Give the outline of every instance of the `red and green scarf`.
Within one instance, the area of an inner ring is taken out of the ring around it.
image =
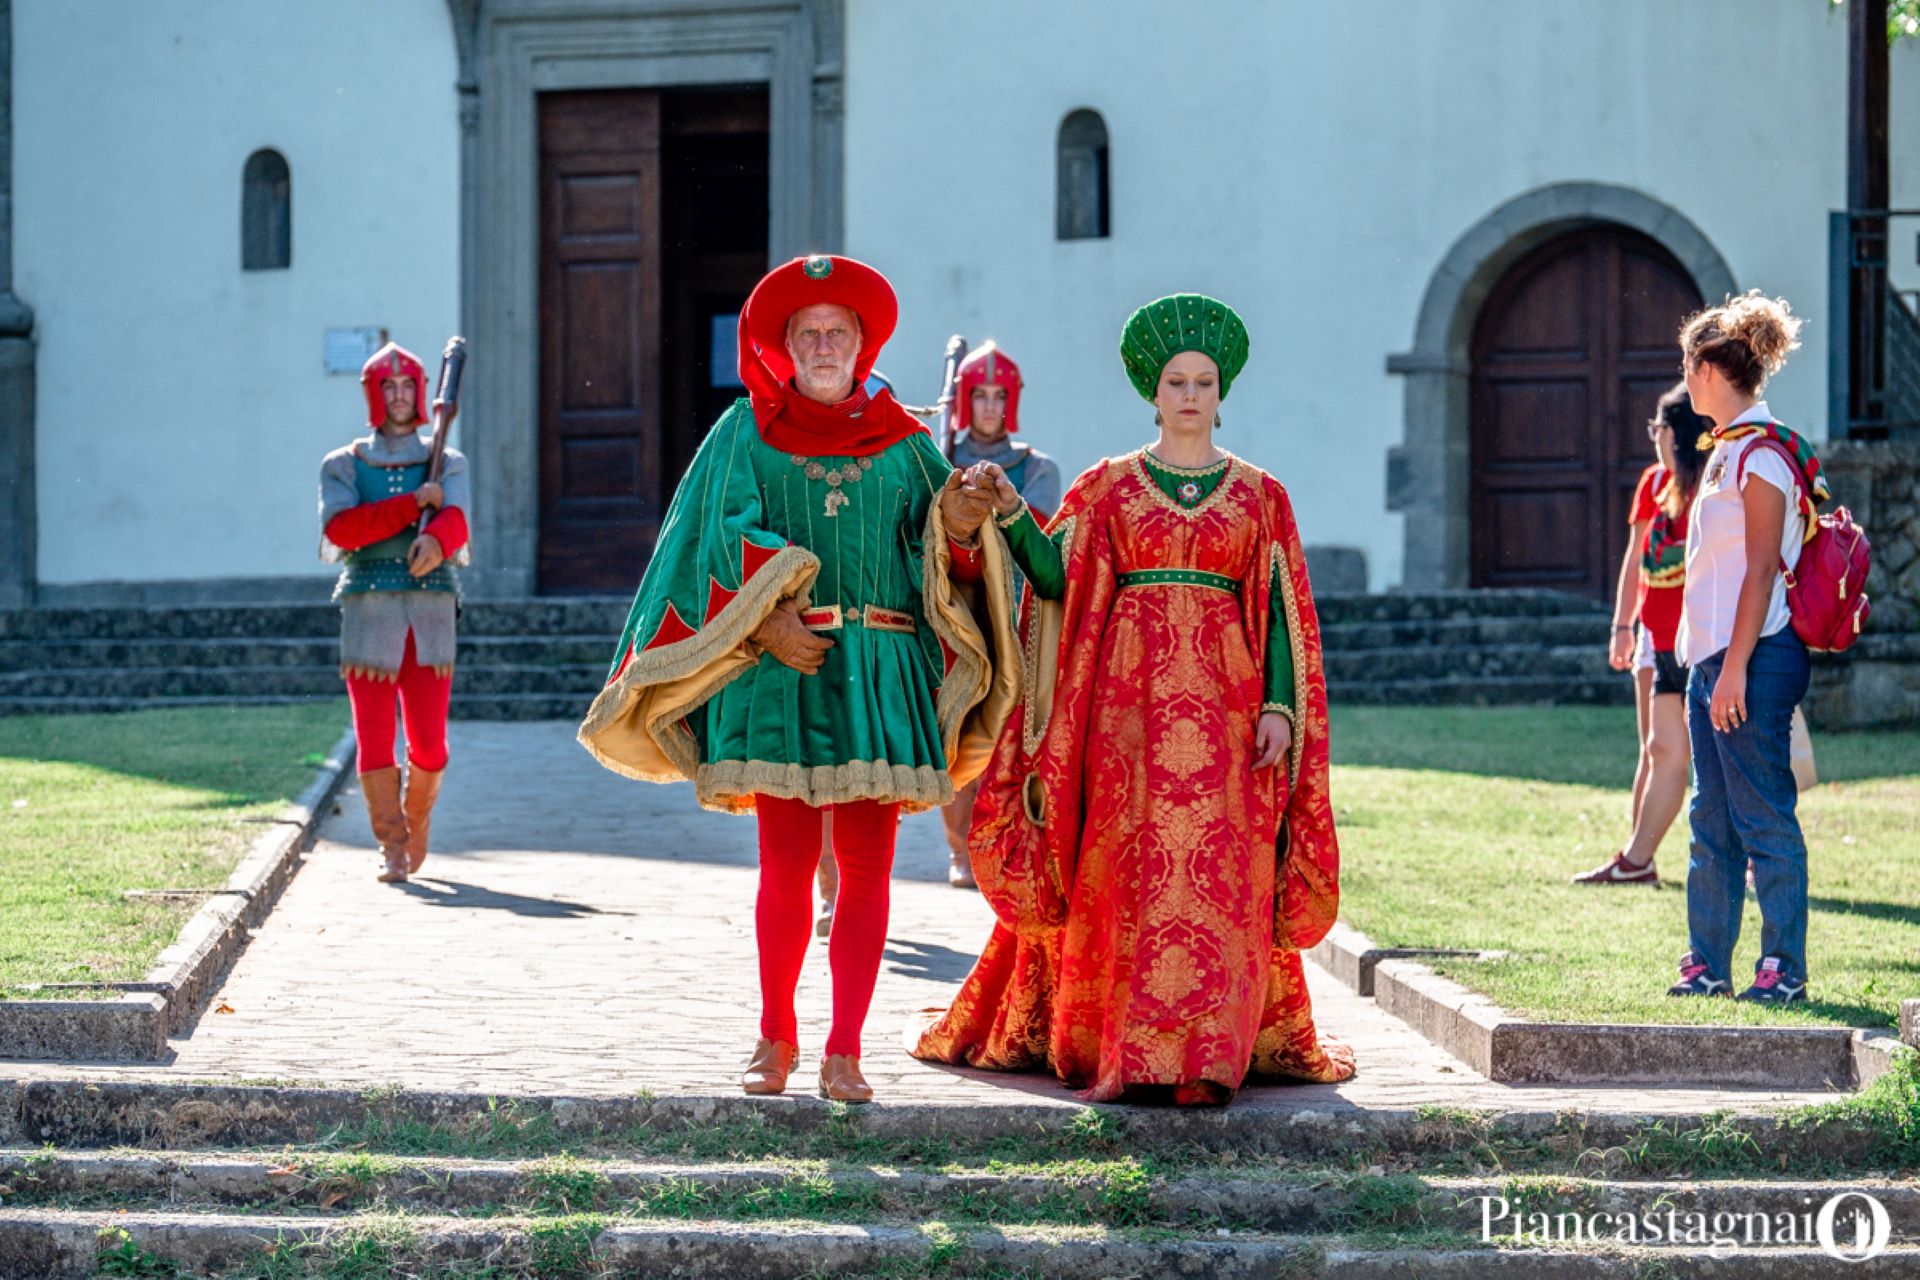
[[[1700,446],[1703,451],[1715,443],[1742,439],[1751,436],[1761,436],[1783,446],[1792,457],[1804,483],[1798,494],[1799,508],[1803,521],[1804,537],[1810,539],[1818,529],[1818,505],[1830,497],[1820,462],[1810,445],[1795,432],[1776,421],[1749,421],[1726,428],[1715,428],[1702,439]]]
[[[1687,525],[1687,513],[1684,506],[1677,515],[1669,515],[1664,502],[1668,492],[1678,481],[1670,475],[1655,500],[1661,504],[1650,523],[1639,568],[1641,581],[1651,588],[1666,588],[1682,585],[1684,578]]]

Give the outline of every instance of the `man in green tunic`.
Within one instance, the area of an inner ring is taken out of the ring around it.
[[[1007,544],[990,519],[994,477],[955,473],[925,429],[884,390],[870,397],[862,387],[898,316],[892,286],[874,269],[847,257],[815,255],[779,266],[758,284],[740,316],[739,371],[748,392],[711,429],[675,494],[608,678],[579,731],[583,745],[608,768],[643,781],[692,780],[705,807],[758,814],[760,866],[756,921],[762,1003],[761,1036],[741,1082],[748,1093],[780,1093],[799,1058],[794,993],[811,930],[811,886],[829,806],[840,883],[829,945],[834,1016],[821,1067],[820,1093],[845,1102],[871,1099],[858,1067],[859,1039],[884,948],[893,842],[899,813],[940,806],[982,769],[1020,686]]]

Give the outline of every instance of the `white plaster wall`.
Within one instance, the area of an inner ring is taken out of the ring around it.
[[[1058,456],[1069,473],[1152,438],[1151,411],[1126,384],[1115,349],[1121,324],[1136,304],[1174,290],[1214,292],[1239,308],[1251,328],[1252,361],[1225,404],[1222,444],[1273,470],[1290,488],[1307,542],[1362,546],[1377,590],[1401,579],[1402,519],[1384,511],[1385,454],[1403,435],[1402,381],[1384,372],[1386,355],[1409,348],[1420,301],[1437,263],[1461,234],[1511,197],[1552,182],[1601,182],[1634,188],[1677,208],[1708,236],[1741,282],[1787,296],[1811,322],[1804,347],[1770,393],[1784,419],[1825,434],[1828,213],[1844,201],[1845,15],[1816,0],[1608,0],[1461,0],[1394,7],[1194,0],[1173,8],[1150,0],[972,0],[847,0],[847,248],[886,270],[902,294],[903,322],[881,364],[909,400],[933,397],[947,334],[998,338],[1027,373],[1022,415],[1033,441]],[[1055,136],[1064,114],[1085,105],[1104,114],[1112,141],[1112,238],[1063,243],[1054,240]],[[1894,52],[1896,201],[1920,205],[1920,41]]]
[[[14,217],[17,290],[35,309],[38,350],[37,450],[42,583],[327,574],[316,558],[315,479],[320,456],[364,428],[365,410],[356,378],[323,375],[322,340],[326,326],[381,325],[433,365],[458,316],[456,55],[445,0],[14,0]],[[243,162],[262,145],[285,154],[292,173],[292,269],[242,273],[239,227]]]

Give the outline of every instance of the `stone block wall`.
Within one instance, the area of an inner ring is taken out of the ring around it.
[[[1867,587],[1873,608],[1868,630],[1854,649],[1841,656],[1814,655],[1814,684],[1806,704],[1810,723],[1825,728],[1920,726],[1920,443],[1840,442],[1823,447],[1821,456],[1835,503],[1847,506],[1872,543],[1873,565]]]

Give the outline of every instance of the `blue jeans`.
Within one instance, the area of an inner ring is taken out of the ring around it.
[[[1730,981],[1732,953],[1740,931],[1749,858],[1763,922],[1761,953],[1780,957],[1782,976],[1797,984],[1806,981],[1807,853],[1796,814],[1797,790],[1790,763],[1790,717],[1808,690],[1811,668],[1806,648],[1789,627],[1758,641],[1747,666],[1746,719],[1731,732],[1716,731],[1709,718],[1710,701],[1725,658],[1725,650],[1692,666],[1687,689],[1694,790],[1689,815],[1692,835],[1687,894],[1691,950],[1713,978]]]

